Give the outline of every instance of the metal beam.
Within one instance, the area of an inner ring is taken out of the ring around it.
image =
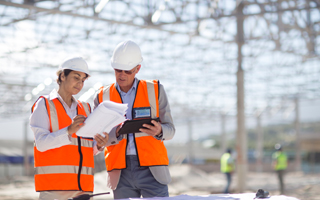
[[[107,22],[113,24],[119,24],[131,26],[143,29],[155,29],[160,31],[167,32],[171,34],[185,34],[185,32],[180,32],[165,30],[164,31],[161,27],[153,25],[139,25],[135,24],[131,21],[127,22],[124,22],[106,19],[95,16],[81,15],[82,14],[73,13],[70,11],[64,12],[66,11],[61,11],[57,9],[48,9],[34,6],[25,4],[19,4],[6,1],[0,1],[0,5],[10,6],[13,7],[17,7],[26,9],[35,10],[39,12],[50,12],[53,14],[58,14],[81,18],[94,20]]]
[[[237,83],[237,138],[236,142],[237,158],[237,184],[238,192],[242,193],[246,190],[247,159],[247,135],[245,125],[245,119],[244,96],[244,71],[242,67],[242,47],[244,43],[244,29],[243,31],[244,18],[242,16],[244,5],[243,3],[240,3],[237,8],[237,16],[239,16],[237,19],[237,34],[238,56],[238,60]]]

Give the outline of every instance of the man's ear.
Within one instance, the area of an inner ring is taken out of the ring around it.
[[[141,67],[141,65],[140,63],[137,67],[137,69],[136,73],[138,73]]]

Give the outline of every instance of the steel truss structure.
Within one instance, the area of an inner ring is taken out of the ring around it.
[[[47,78],[55,78],[54,71],[61,60],[69,54],[80,53],[86,57],[94,74],[93,78],[86,85],[87,90],[96,82],[106,84],[112,81],[109,59],[116,44],[125,39],[131,39],[140,44],[144,55],[144,68],[141,72],[141,78],[160,79],[165,85],[176,116],[187,108],[197,117],[197,112],[204,117],[204,112],[210,115],[226,110],[231,114],[236,112],[236,77],[238,58],[238,44],[242,43],[242,67],[245,73],[246,113],[251,114],[258,108],[279,106],[286,99],[294,97],[305,98],[319,98],[319,1],[293,1],[289,0],[275,1],[235,1],[231,0],[219,1],[109,1],[100,13],[94,12],[98,1],[0,1],[1,64],[1,105],[0,112],[3,117],[20,115],[22,110],[30,106],[30,102],[34,102],[39,94],[31,91]],[[237,29],[237,20],[242,19],[243,26]],[[155,18],[158,12],[158,20],[151,21]]]
[[[210,115],[226,110],[230,113],[236,113],[236,74],[238,67],[238,44],[242,45],[242,67],[245,73],[246,114],[251,114],[258,108],[264,107],[271,108],[280,104],[286,99],[294,97],[305,98],[319,98],[319,10],[320,2],[316,0],[300,1],[283,0],[279,1],[260,0],[238,1],[228,0],[152,1],[109,1],[100,13],[94,11],[99,1],[80,0],[76,1],[0,1],[1,64],[1,117],[20,115],[23,109],[30,106],[27,100],[33,103],[40,94],[32,95],[32,90],[48,78],[55,79],[55,70],[60,61],[69,54],[80,53],[86,57],[94,74],[85,87],[90,89],[96,81],[106,85],[112,81],[109,59],[116,44],[125,39],[132,39],[141,45],[144,57],[143,68],[141,77],[151,79],[159,79],[166,87],[176,117],[187,108],[195,115],[206,113]],[[239,19],[243,21],[243,27],[236,27]],[[47,89],[41,93],[48,93]],[[153,19],[158,16],[158,21]]]
[[[0,103],[0,118],[28,116],[30,108],[39,95],[48,94],[56,85],[54,80],[57,67],[64,58],[73,54],[82,54],[88,62],[93,76],[86,82],[83,91],[77,96],[92,103],[92,96],[100,86],[114,82],[113,70],[110,66],[110,60],[113,50],[118,43],[126,39],[132,39],[141,46],[144,59],[138,77],[142,79],[159,79],[166,89],[175,121],[217,119],[223,113],[233,116],[241,114],[239,118],[255,115],[259,112],[270,112],[276,108],[289,109],[297,100],[309,100],[320,99],[320,10],[320,0],[135,0],[112,0],[108,1],[88,0],[58,0],[54,1],[30,0],[1,0],[0,5]],[[107,3],[97,10],[98,5],[103,1]],[[243,120],[237,123],[243,126]]]

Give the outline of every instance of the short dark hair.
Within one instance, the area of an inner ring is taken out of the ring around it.
[[[66,77],[70,74],[71,71],[74,71],[69,69],[65,69],[57,72],[58,77],[56,81],[60,86],[61,80],[61,75],[63,72]]]

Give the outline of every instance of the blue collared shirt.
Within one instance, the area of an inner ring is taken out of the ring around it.
[[[132,120],[132,110],[133,104],[135,97],[137,85],[137,79],[135,78],[133,85],[127,93],[121,91],[120,87],[117,83],[116,86],[117,90],[119,91],[123,102],[128,104],[128,107],[126,115],[126,119]],[[127,151],[127,155],[136,155],[136,150],[134,142],[134,138],[133,133],[129,133],[131,134],[128,134],[128,142]]]

